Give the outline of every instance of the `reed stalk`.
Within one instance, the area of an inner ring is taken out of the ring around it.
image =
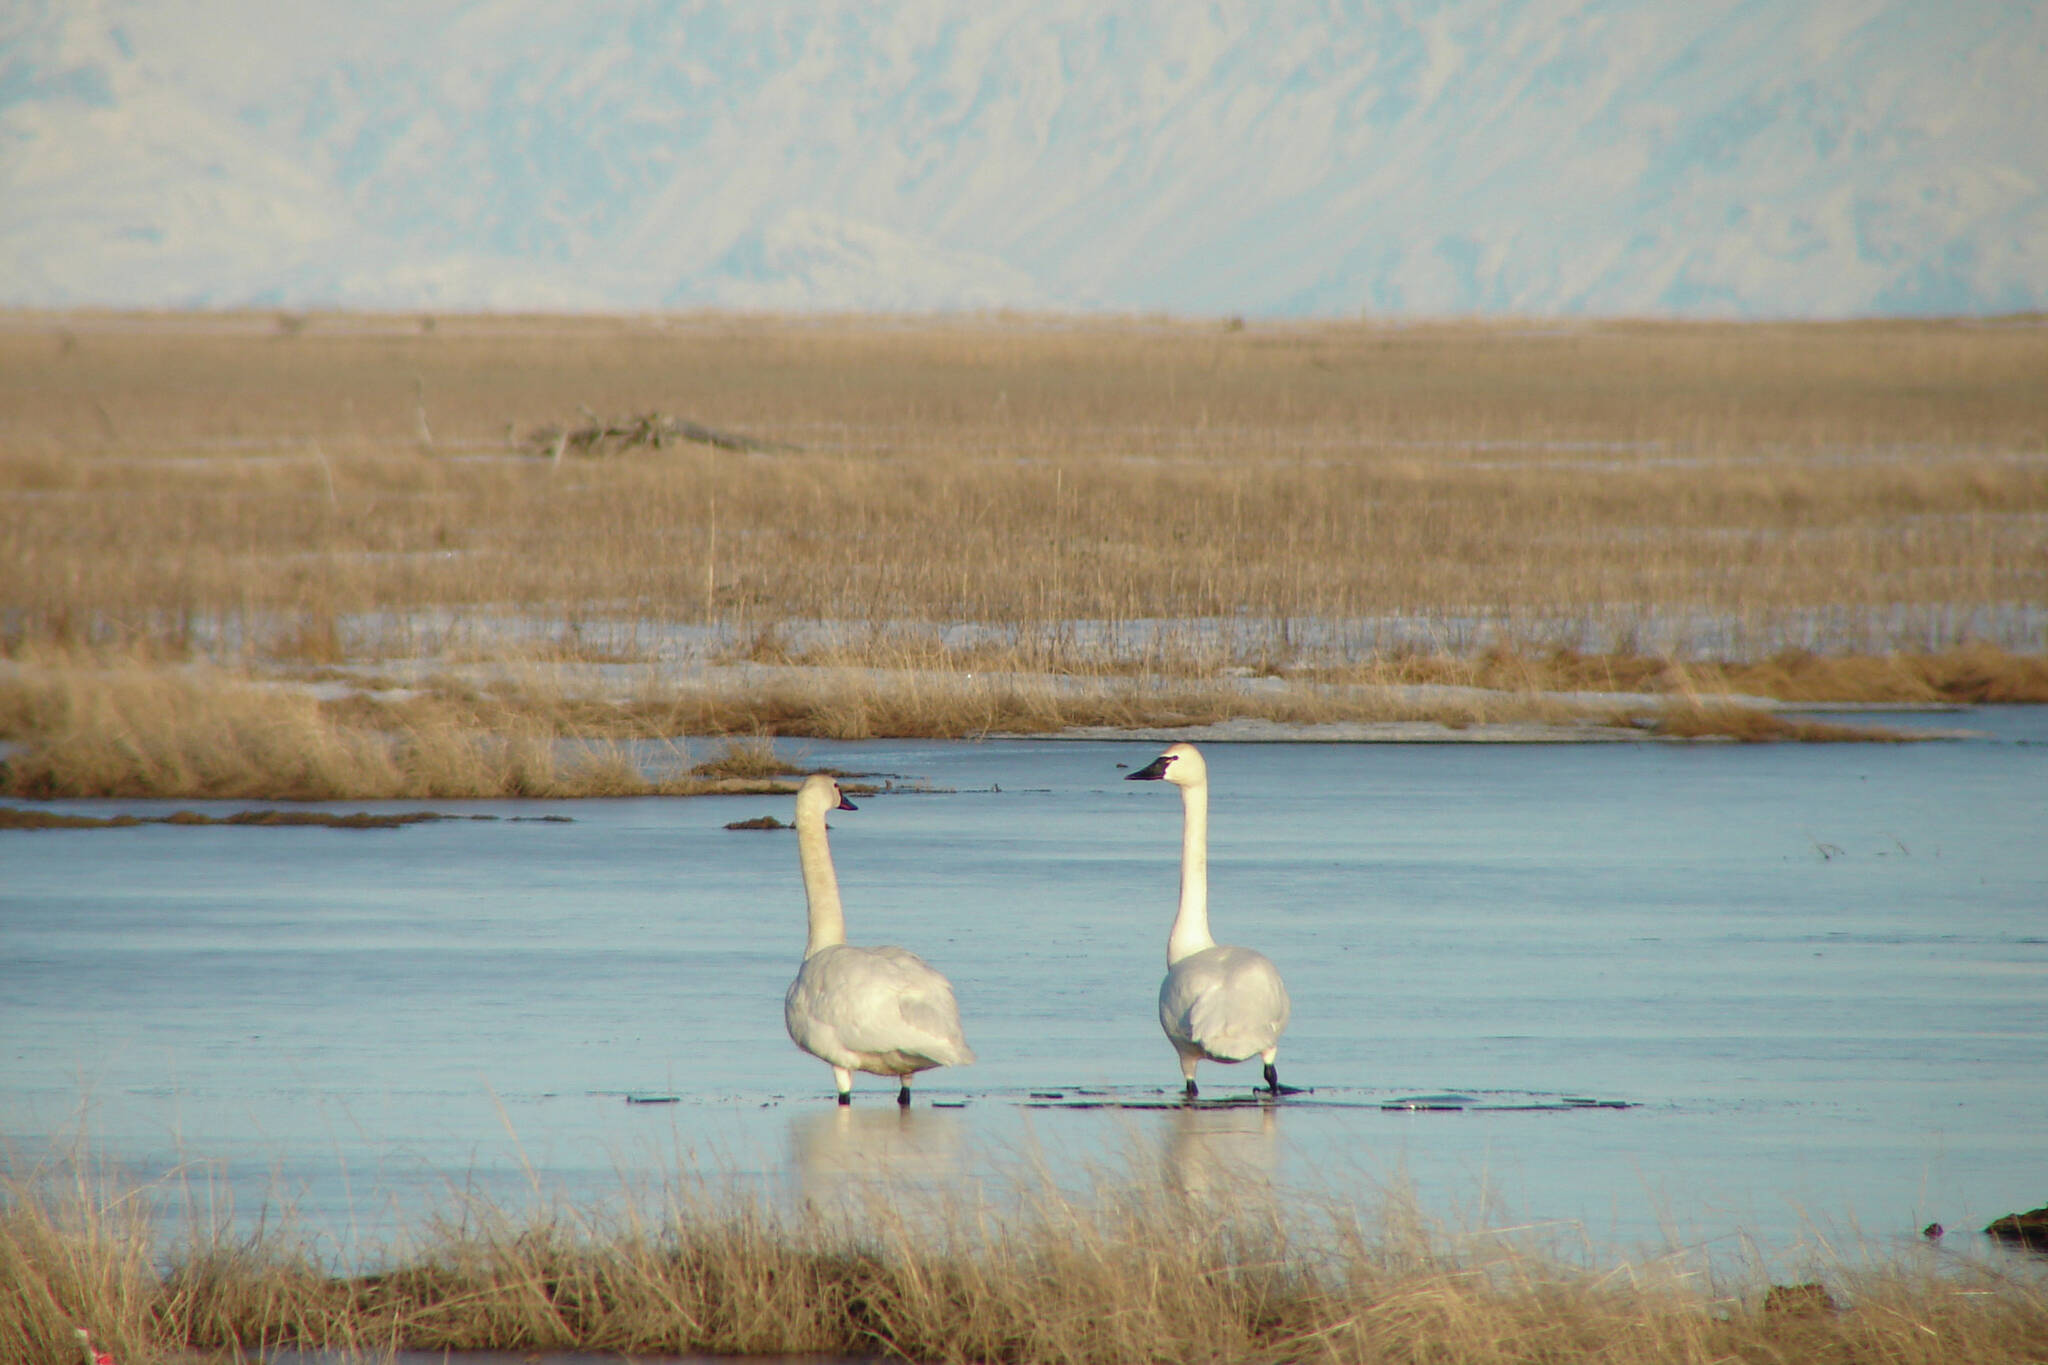
[[[241,1235],[200,1221],[160,1256],[155,1203],[178,1203],[174,1189],[125,1187],[54,1169],[0,1177],[0,1347],[11,1361],[69,1361],[79,1325],[131,1365],[171,1359],[188,1351],[245,1353],[286,1346],[363,1354],[461,1350],[828,1355],[925,1361],[1426,1360],[1450,1365],[1594,1359],[1616,1362],[1834,1360],[2033,1362],[2048,1332],[2042,1280],[1969,1263],[1826,1262],[1793,1288],[1720,1277],[1660,1257],[1611,1263],[1506,1231],[1449,1234],[1397,1197],[1370,1209],[1242,1181],[1195,1190],[1136,1173],[1157,1155],[1138,1152],[1131,1168],[1078,1195],[1040,1178],[944,1194],[899,1183],[852,1190],[845,1200],[790,1209],[692,1175],[592,1210],[553,1199],[521,1212],[464,1195],[368,1268],[339,1265],[283,1218]]]

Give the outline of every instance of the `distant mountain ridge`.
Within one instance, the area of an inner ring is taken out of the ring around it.
[[[1527,0],[1249,6],[1011,0],[976,3],[532,6],[509,0],[304,6],[231,0],[29,0],[0,20],[0,304],[21,305],[647,309],[706,305],[783,309],[1070,308],[1249,314],[1832,316],[2028,311],[2048,303],[2048,4],[1882,0],[1696,5],[1667,0]]]

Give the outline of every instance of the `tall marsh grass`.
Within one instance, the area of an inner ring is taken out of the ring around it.
[[[1574,706],[1535,694],[1475,693],[1462,701],[1406,700],[1383,689],[1309,686],[1247,691],[1237,681],[1114,676],[1077,680],[906,669],[818,668],[743,687],[682,681],[625,698],[609,695],[579,676],[516,670],[487,688],[446,676],[405,688],[345,685],[329,697],[244,670],[164,661],[126,653],[37,650],[0,670],[0,736],[16,746],[0,763],[0,795],[34,799],[90,797],[314,800],[682,795],[793,790],[789,767],[766,736],[791,735],[847,740],[899,737],[971,738],[994,733],[1055,733],[1069,728],[1203,725],[1245,716],[1295,724],[1346,721],[1621,723],[1623,713],[1602,703]],[[711,757],[693,763],[684,735],[736,735]]]
[[[672,737],[673,711],[622,715],[580,696],[489,698],[459,686],[412,691],[390,700],[355,691],[327,700],[298,686],[277,685],[243,672],[202,665],[171,666],[130,656],[36,655],[0,679],[0,736],[17,740],[17,750],[0,763],[0,794],[31,798],[88,797],[245,798],[312,801],[425,798],[592,797],[794,789],[791,783],[732,784],[725,774],[692,774],[687,746]],[[659,738],[650,753],[621,742],[629,734]]]
[[[606,795],[647,789],[649,783],[614,753],[593,745],[564,756],[552,736],[526,726],[492,733],[463,726],[444,708],[391,715],[381,728],[347,724],[311,695],[204,668],[173,671],[130,664],[104,669],[27,666],[0,693],[8,712],[3,732],[33,737],[5,766],[0,788],[15,796],[139,796],[324,800],[387,798]]]
[[[0,1357],[27,1362],[70,1362],[79,1325],[129,1365],[149,1365],[189,1351],[244,1353],[289,1345],[385,1355],[397,1349],[831,1355],[957,1362],[1355,1361],[1504,1362],[1685,1362],[1818,1360],[1996,1364],[2039,1360],[2048,1325],[2042,1280],[1981,1265],[1821,1264],[1819,1288],[1773,1294],[1767,1281],[1725,1282],[1667,1261],[1601,1264],[1503,1234],[1449,1235],[1397,1199],[1371,1211],[1249,1184],[1194,1194],[1154,1180],[1112,1175],[1081,1196],[1026,1178],[1004,1192],[940,1196],[884,1185],[849,1203],[791,1209],[692,1180],[598,1213],[558,1204],[524,1214],[465,1198],[369,1269],[341,1267],[282,1222],[239,1237],[200,1221],[163,1251],[150,1218],[174,1191],[124,1188],[54,1169],[0,1181]]]
[[[2048,329],[1933,322],[1840,325],[1220,326],[1165,321],[450,318],[9,313],[0,322],[0,737],[18,741],[4,786],[16,795],[441,796],[683,791],[689,763],[649,765],[636,744],[690,734],[932,737],[1230,719],[1636,722],[1674,733],[1789,734],[1725,703],[1731,692],[1807,701],[2044,701],[2048,682]],[[672,415],[618,426],[736,433],[741,449],[680,437],[597,455],[535,454],[529,436],[587,413]],[[1660,693],[1672,717],[1543,695],[1558,691]],[[358,689],[353,699],[288,698],[268,684],[322,678]]]
[[[593,623],[626,652],[672,623],[709,624],[740,640],[789,620],[994,625],[1066,667],[1100,656],[1070,625],[1200,619],[1254,623],[1284,648],[1291,623],[1316,622],[1353,658],[1419,642],[1459,652],[1501,638],[1609,652],[1764,654],[1942,648],[1974,639],[2040,652],[2048,514],[2048,333],[1937,322],[1831,326],[1583,325],[1560,329],[1327,325],[1226,330],[1191,324],[448,318],[426,333],[406,319],[319,318],[282,333],[267,319],[13,316],[0,320],[0,561],[9,564],[0,639],[159,646],[324,660],[417,654],[410,609],[508,614],[572,643]],[[685,441],[600,459],[530,457],[518,434],[583,411],[678,413],[791,448],[750,454]],[[422,403],[437,444],[419,446]]]

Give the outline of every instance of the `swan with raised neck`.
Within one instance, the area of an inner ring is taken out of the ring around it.
[[[1193,744],[1173,743],[1147,766],[1127,775],[1127,780],[1163,780],[1180,789],[1183,807],[1180,901],[1166,944],[1168,969],[1159,991],[1159,1015],[1162,1027],[1178,1052],[1188,1100],[1197,1098],[1196,1067],[1201,1060],[1234,1063],[1260,1056],[1269,1094],[1293,1093],[1277,1081],[1277,1048],[1292,1008],[1281,974],[1270,960],[1252,949],[1216,943],[1209,926],[1207,862],[1208,780],[1205,759]]]
[[[898,1104],[910,1104],[909,1077],[924,1069],[972,1062],[976,1058],[965,1040],[950,981],[914,954],[895,946],[861,947],[846,944],[844,913],[826,831],[827,812],[856,809],[829,774],[809,775],[797,792],[795,822],[808,917],[808,935],[803,962],[785,997],[785,1024],[793,1043],[832,1067],[840,1104],[850,1104],[853,1072],[899,1077]]]

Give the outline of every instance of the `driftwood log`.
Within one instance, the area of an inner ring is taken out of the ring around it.
[[[791,452],[798,447],[714,428],[654,411],[625,418],[598,418],[586,411],[584,424],[573,427],[541,427],[530,434],[524,443],[529,452],[559,460],[565,455],[609,457],[641,449],[660,450],[673,444],[694,443],[745,453]]]

